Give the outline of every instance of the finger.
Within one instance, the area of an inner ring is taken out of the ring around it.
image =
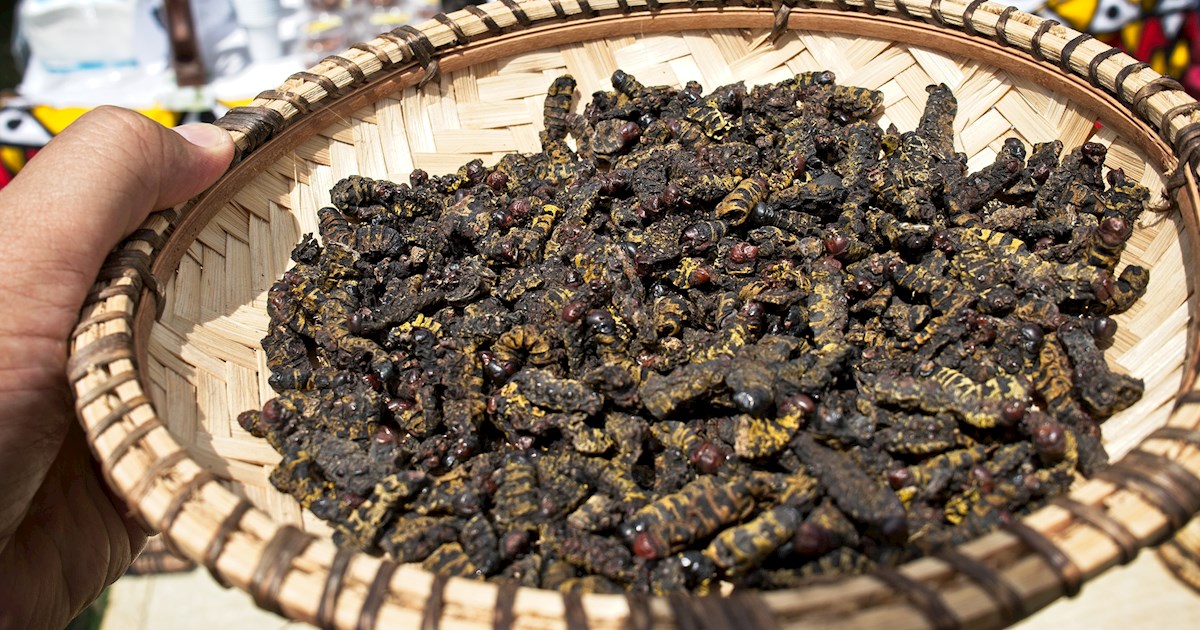
[[[108,251],[124,236],[136,228],[151,211],[176,205],[211,185],[226,169],[232,158],[234,144],[226,132],[212,125],[190,125],[172,131],[135,112],[106,106],[85,114],[39,152],[13,182],[0,193],[0,278],[17,300],[7,310],[26,315],[15,320],[0,321],[0,337],[6,333],[55,335],[69,330],[83,297]]]

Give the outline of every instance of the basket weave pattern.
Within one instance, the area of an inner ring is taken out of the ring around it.
[[[1015,621],[1183,527],[1200,506],[1200,394],[1193,393],[1197,359],[1190,245],[1197,237],[1195,166],[1200,125],[1198,106],[1171,81],[1076,31],[986,2],[844,2],[764,8],[667,2],[511,0],[481,6],[382,35],[294,76],[218,122],[235,136],[240,162],[216,186],[181,208],[157,213],[108,260],[76,328],[70,370],[80,416],[109,481],[150,529],[224,582],[250,591],[261,606],[326,627],[418,626],[642,627],[669,622],[681,627],[789,626],[803,624],[995,627]],[[878,89],[885,93],[885,125],[914,129],[930,83],[947,83],[960,99],[955,131],[973,170],[991,162],[1004,138],[1016,136],[1028,144],[1057,138],[1070,148],[1090,139],[1110,145],[1108,163],[1175,202],[1181,211],[1143,218],[1123,259],[1153,270],[1148,295],[1122,317],[1109,361],[1146,380],[1146,397],[1105,424],[1105,442],[1117,465],[1010,528],[940,555],[867,576],[796,590],[718,598],[583,597],[433,576],[419,568],[334,549],[323,525],[271,487],[266,477],[279,455],[240,429],[235,415],[272,397],[259,340],[266,328],[265,291],[288,264],[288,253],[301,234],[316,231],[315,209],[328,203],[333,182],[352,174],[403,180],[413,168],[445,173],[478,156],[489,162],[510,151],[537,151],[542,97],[551,78],[568,71],[579,80],[581,94],[607,88],[609,74],[619,66],[647,84],[770,82],[804,70],[831,69],[840,83]]]

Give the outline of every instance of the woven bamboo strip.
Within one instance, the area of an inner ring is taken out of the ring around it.
[[[442,75],[421,90],[410,87],[434,68],[420,68],[423,47],[452,48],[456,34],[439,21],[419,25],[420,37],[381,37],[367,43],[386,56],[387,68],[372,51],[353,49],[312,69],[314,80],[298,76],[280,86],[313,106],[330,100],[329,83],[346,94],[326,108],[304,113],[288,99],[262,97],[229,123],[246,160],[176,222],[155,224],[156,231],[177,230],[161,253],[137,243],[128,246],[154,256],[152,270],[168,280],[170,315],[152,326],[153,308],[134,307],[142,283],[133,275],[102,287],[115,293],[86,307],[82,321],[110,312],[123,317],[79,329],[75,350],[112,334],[135,332],[142,342],[156,403],[127,410],[142,395],[135,366],[127,360],[95,363],[75,383],[82,420],[110,480],[149,525],[171,520],[170,536],[187,555],[209,565],[217,575],[293,618],[316,621],[334,553],[326,532],[266,482],[268,452],[252,444],[234,420],[239,410],[270,395],[253,338],[269,282],[285,269],[291,244],[316,227],[314,215],[336,178],[352,173],[403,176],[414,167],[445,173],[477,155],[497,159],[497,148],[462,138],[508,140],[497,131],[510,129],[513,146],[536,149],[541,95],[552,76],[574,72],[583,94],[607,87],[606,78],[620,61],[644,69],[646,82],[678,84],[696,78],[710,88],[735,80],[768,81],[806,69],[834,68],[839,74],[881,82],[888,110],[883,119],[907,130],[915,126],[929,82],[944,81],[971,94],[961,145],[975,161],[990,160],[1006,130],[1028,142],[1060,138],[1075,143],[1090,138],[1114,145],[1113,155],[1133,169],[1149,161],[1142,178],[1160,191],[1176,162],[1148,127],[1101,92],[1009,51],[940,35],[941,29],[910,22],[842,14],[830,3],[815,11],[791,11],[791,31],[772,46],[765,34],[775,18],[767,11],[733,6],[705,13],[666,1],[653,18],[620,15],[622,5],[644,7],[644,2],[596,1],[587,6],[606,13],[585,23],[555,27],[555,6],[570,16],[586,10],[579,3],[533,0],[519,5],[536,26],[485,44],[439,60]],[[1147,399],[1105,425],[1105,439],[1113,453],[1123,453],[1166,422],[1190,430],[1200,424],[1200,409],[1188,402],[1172,414],[1173,392],[1194,382],[1196,356],[1189,293],[1195,279],[1180,282],[1197,230],[1194,180],[1187,176],[1180,221],[1141,225],[1127,257],[1153,268],[1151,296],[1121,320],[1122,332],[1110,353],[1124,369],[1147,379]],[[898,627],[923,627],[939,619],[905,583],[930,584],[955,620],[986,628],[1010,621],[987,590],[938,559],[926,559],[903,567],[895,577],[860,577],[830,585],[760,596],[782,625],[864,625],[883,620]],[[1014,534],[995,533],[959,549],[1011,587],[1029,612],[1119,562],[1123,555],[1110,538],[1061,507],[1048,507],[1023,520],[1056,555],[1032,554]],[[999,5],[973,4],[972,27],[984,37],[996,37],[1017,49],[1038,51],[1052,64],[1073,45],[1068,67],[1132,104],[1171,142],[1200,115],[1177,107],[1190,101],[1147,70],[1130,70],[1130,58],[1117,54],[1090,65],[1106,48],[1062,27],[1041,28],[1038,18],[1010,12],[1002,30]],[[382,574],[379,560],[355,556],[342,582],[332,617],[343,628],[373,617],[381,625],[416,626],[431,606],[431,576],[413,566]],[[1175,525],[1164,503],[1181,489],[1164,478],[1165,495],[1097,480],[1077,487],[1072,500],[1099,508],[1145,546],[1160,541]],[[461,627],[491,626],[495,585],[451,580],[438,600],[444,623]],[[569,607],[557,593],[521,589],[512,605],[513,619],[522,627],[561,627]],[[632,613],[627,599],[589,595],[580,605],[590,627],[617,627]],[[1200,453],[1173,440],[1152,438],[1139,448],[1167,456],[1197,475]],[[177,495],[202,467],[210,468],[260,509],[241,513],[242,499],[221,484],[209,483],[180,503]],[[912,15],[961,27],[966,5],[905,3]],[[479,7],[498,28],[514,28],[519,17],[501,2]],[[487,35],[486,21],[462,12],[453,18],[468,38]],[[648,610],[655,621],[675,618],[672,605],[655,599]],[[314,544],[282,523],[294,523],[320,537]],[[172,432],[162,430],[156,412],[165,412]],[[267,549],[296,551],[290,555],[261,557]],[[1121,485],[1138,470],[1118,468]],[[875,7],[895,13],[895,1],[880,2]],[[1051,88],[1021,78],[1034,72]],[[1178,348],[1166,361],[1156,349]],[[377,616],[362,606],[379,600]],[[181,461],[180,440],[193,457]],[[730,30],[705,30],[720,21]]]
[[[982,81],[991,87],[990,99],[995,103],[995,107],[987,110],[966,130],[961,140],[968,155],[972,156],[994,140],[1012,135],[1014,130],[1025,130],[1024,136],[1031,142],[1052,139],[1065,127],[1069,129],[1081,126],[1091,127],[1094,118],[1084,112],[1073,113],[1067,120],[1046,121],[1045,116],[1026,104],[1027,100],[1016,92],[1004,73],[986,74],[971,70],[977,81]],[[424,153],[411,146],[407,157],[413,159],[414,166],[436,173],[449,172],[479,154],[479,145],[488,145],[490,137],[510,137],[505,131],[491,128],[492,124],[474,114],[464,118],[460,116],[458,128],[433,133],[430,138],[437,153]],[[521,68],[514,78],[501,72],[491,80],[481,81],[478,87],[479,98],[488,98],[503,110],[505,118],[511,123],[516,121],[517,108],[504,109],[505,103],[523,100],[536,84],[543,92],[546,81],[543,72],[564,72],[582,62],[572,51],[578,47],[564,47],[562,56],[557,58],[542,51],[535,53],[537,63],[514,61],[506,63],[505,67]],[[853,69],[853,73],[866,73],[877,59],[887,67],[896,67],[896,58],[904,57],[909,60],[902,67],[930,67],[945,80],[960,80],[967,72],[951,71],[945,67],[946,57],[923,50],[903,49],[878,40],[864,40],[871,43],[860,47],[875,53],[863,65]],[[317,148],[316,152],[323,156],[327,151],[335,178],[352,174],[379,175],[371,170],[372,158],[361,159],[361,152],[349,150],[349,146],[337,140],[340,134],[336,129],[345,128],[341,125],[320,136],[327,139],[327,148]],[[1185,288],[1172,282],[1155,283],[1152,290],[1155,299],[1147,299],[1147,303],[1158,305],[1159,310],[1143,316],[1157,322],[1164,304],[1182,304],[1186,296]],[[914,124],[926,97],[925,86],[935,79],[922,70],[917,77],[906,83],[900,99],[911,104],[910,109],[914,114]],[[1145,345],[1147,352],[1129,356],[1124,369],[1138,373],[1145,372],[1148,366],[1178,365],[1181,357],[1175,357],[1177,361],[1163,363],[1152,349],[1159,347],[1157,338],[1154,343]],[[418,111],[419,123],[407,123],[437,129],[436,124],[446,125],[445,119],[438,124],[431,118],[423,118],[419,112],[429,108],[443,109],[442,102],[456,102],[451,93],[440,97],[426,96],[421,102],[424,107]],[[1129,260],[1161,267],[1166,252],[1158,252],[1157,256],[1145,258],[1136,239],[1130,248]],[[584,93],[603,88],[609,71],[590,71],[583,74],[595,77],[593,84],[581,83],[580,92]],[[660,36],[653,39],[651,47],[674,53],[684,50],[664,42],[664,37]],[[231,404],[223,421],[224,431],[233,422],[237,412],[249,406]],[[541,120],[524,109],[522,121],[540,129]],[[761,71],[768,74],[784,64],[788,59],[780,59]],[[460,127],[463,119],[476,120],[479,127],[468,129]],[[1064,106],[1051,110],[1056,119],[1065,116],[1069,110]],[[319,172],[324,160],[309,162],[308,168]],[[1169,391],[1172,385],[1155,390],[1156,380],[1147,384],[1151,391]],[[324,193],[319,190],[310,190],[305,194],[319,199]],[[790,49],[785,41],[779,50],[787,50],[794,56],[801,49]],[[1039,100],[1044,103],[1061,102],[1050,95]],[[267,277],[276,277],[284,268],[278,265]],[[601,59],[620,59],[620,54],[600,55]],[[389,101],[379,106],[385,111],[395,108]],[[1171,252],[1171,261],[1181,260],[1177,249]],[[1113,354],[1124,352],[1125,346],[1114,346]],[[541,72],[525,74],[526,69],[537,67]],[[1162,401],[1157,399],[1153,408],[1163,410]],[[1005,107],[1004,103],[1020,103],[1020,108]],[[188,340],[184,343],[203,343],[204,335],[199,335],[199,341]],[[234,199],[235,206],[246,197],[244,193]],[[898,101],[889,105],[888,113],[899,106]],[[815,34],[796,38],[793,43],[805,38],[812,40]],[[359,125],[357,117],[350,119],[349,126]],[[738,52],[760,56],[741,47]],[[205,329],[213,325],[201,323],[196,328]],[[725,59],[721,65],[727,68],[732,60]],[[1185,321],[1179,321],[1177,330],[1182,331]],[[1155,420],[1160,424],[1166,418],[1163,414]],[[307,188],[314,189],[323,184],[309,184]],[[1177,239],[1171,238],[1166,243],[1177,243]],[[1123,321],[1123,331],[1130,323]],[[471,103],[477,109],[481,103]],[[1127,443],[1125,449],[1131,447],[1133,443]],[[726,50],[735,48],[727,45]],[[1082,121],[1075,125],[1074,120]],[[1011,98],[1000,95],[1009,94]]]
[[[1179,532],[1175,539],[1165,544],[1159,548],[1158,553],[1165,563],[1187,584],[1200,593],[1200,556],[1197,552],[1200,548],[1200,520],[1194,519],[1189,525]]]

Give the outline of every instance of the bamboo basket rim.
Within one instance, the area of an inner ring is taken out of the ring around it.
[[[1170,537],[1200,509],[1200,392],[1196,386],[1198,321],[1190,315],[1183,381],[1168,423],[1100,476],[1008,527],[941,554],[862,576],[785,591],[737,592],[727,597],[670,597],[568,594],[436,576],[418,568],[342,549],[290,525],[279,525],[226,488],[171,438],[141,383],[147,334],[163,305],[161,283],[208,217],[201,209],[217,209],[264,164],[288,149],[284,130],[316,132],[342,112],[408,85],[423,85],[445,68],[466,67],[474,51],[488,46],[511,51],[536,38],[540,46],[624,32],[632,20],[651,30],[706,30],[714,18],[775,33],[809,28],[891,37],[902,31],[915,39],[936,36],[1001,62],[1035,70],[1034,79],[1120,116],[1107,122],[1169,172],[1168,191],[1178,203],[1189,240],[1200,243],[1200,197],[1196,183],[1200,157],[1200,106],[1174,81],[1083,33],[1008,7],[981,0],[888,0],[778,1],[771,4],[653,0],[501,0],[394,30],[326,59],[218,120],[236,141],[236,163],[216,185],[180,207],[156,213],[108,258],[84,307],[71,341],[68,371],[79,416],[108,481],[149,531],[161,531],[166,543],[208,568],[219,581],[248,590],[261,607],[324,627],[373,628],[386,614],[434,628],[448,609],[494,601],[489,626],[506,627],[517,621],[582,628],[591,624],[642,627],[669,622],[682,627],[772,627],[813,621],[849,625],[885,611],[899,625],[992,627],[1015,622],[1062,595],[1075,595],[1084,582]],[[148,465],[131,464],[126,455],[137,448],[158,456]],[[1189,273],[1189,303],[1199,280]],[[96,439],[102,436],[116,447],[99,448]]]

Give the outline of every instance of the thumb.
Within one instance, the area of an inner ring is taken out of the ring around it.
[[[130,110],[103,106],[84,115],[49,143],[0,194],[0,285],[7,285],[10,300],[0,308],[17,319],[0,318],[0,334],[32,335],[64,340],[107,252],[124,236],[133,231],[150,212],[179,204],[213,183],[228,168],[234,149],[231,137],[213,125],[190,125],[172,130]]]

